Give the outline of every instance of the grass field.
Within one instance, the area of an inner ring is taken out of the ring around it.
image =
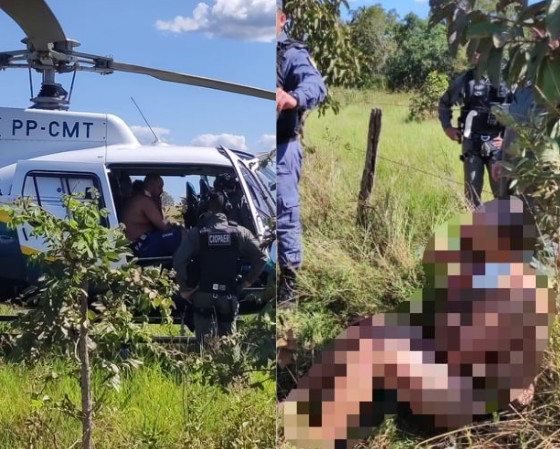
[[[264,381],[261,389],[234,382],[226,388],[201,382],[197,376],[181,375],[165,372],[155,364],[145,367],[125,380],[120,391],[110,391],[103,401],[103,405],[95,416],[94,442],[96,448],[205,448],[252,448],[274,447],[274,382],[259,374],[251,375],[251,382]],[[41,366],[31,369],[16,365],[0,364],[0,448],[73,448],[81,436],[81,424],[70,413],[65,401],[66,396],[75,403],[79,403],[77,383],[66,373],[65,363],[59,362],[52,366]],[[44,390],[40,392],[41,377],[53,371],[63,373]],[[95,390],[99,392],[100,378],[95,378]]]
[[[436,119],[420,123],[408,122],[408,95],[343,90],[334,92],[342,105],[339,115],[328,113],[320,118],[315,112],[306,121],[304,163],[300,185],[302,224],[304,228],[304,263],[299,280],[297,307],[277,312],[281,336],[293,332],[298,346],[293,362],[278,372],[278,394],[282,399],[306,371],[323,346],[355,319],[394,307],[422,285],[421,260],[424,247],[435,228],[466,208],[463,198],[462,165],[459,159],[460,147],[446,137]],[[532,404],[517,416],[513,412],[448,435],[428,437],[400,428],[392,418],[386,421],[361,448],[380,449],[427,447],[442,448],[560,448],[557,423],[560,417],[559,344],[556,324],[549,351],[537,387],[537,395]],[[368,215],[365,226],[356,224],[357,201],[364,164],[370,111],[377,107],[383,111],[376,180],[369,202]],[[291,448],[279,436],[278,444],[281,449]],[[486,188],[483,199],[491,199]]]
[[[220,347],[200,353],[187,352],[185,347],[175,347],[182,352],[182,368],[172,364],[149,361],[137,371],[124,373],[120,390],[106,389],[100,373],[93,371],[93,397],[95,405],[93,441],[96,449],[134,449],[138,448],[163,449],[251,449],[272,448],[275,444],[275,396],[276,386],[274,375],[266,365],[274,343],[274,327],[263,325],[255,317],[243,316],[239,322],[240,334],[221,343]],[[54,358],[37,366],[30,367],[5,360],[0,361],[0,449],[56,449],[81,447],[81,422],[76,407],[80,405],[78,374],[75,362]],[[179,325],[150,325],[150,331],[155,335],[178,335]],[[0,310],[3,315],[13,314],[15,309],[3,305]]]

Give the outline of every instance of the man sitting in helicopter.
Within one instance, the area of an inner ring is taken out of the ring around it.
[[[133,196],[126,204],[122,219],[125,226],[125,236],[131,242],[131,247],[135,255],[140,258],[172,256],[175,250],[181,242],[181,229],[165,220],[161,207],[160,197],[163,192],[164,183],[162,178],[155,174],[147,174],[144,180],[144,190]]]

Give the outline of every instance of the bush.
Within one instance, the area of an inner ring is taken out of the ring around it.
[[[428,75],[424,83],[419,90],[411,99],[408,119],[411,120],[422,121],[429,118],[433,118],[437,116],[439,98],[443,95],[448,86],[447,75],[432,70]]]

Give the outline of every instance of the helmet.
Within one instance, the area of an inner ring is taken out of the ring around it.
[[[224,191],[214,188],[209,191],[207,199],[207,206],[212,208],[223,212],[227,212],[231,211],[232,207],[231,203],[227,195]]]
[[[213,185],[214,189],[223,191],[224,190],[236,190],[238,183],[238,179],[230,173],[222,173],[217,176],[215,180]]]

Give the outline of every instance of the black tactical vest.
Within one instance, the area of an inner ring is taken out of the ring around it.
[[[464,125],[465,120],[469,112],[474,110],[478,113],[474,118],[472,124],[471,132],[477,134],[482,134],[497,135],[503,128],[491,112],[491,107],[495,105],[502,105],[510,103],[510,95],[506,85],[503,81],[497,89],[492,85],[489,79],[485,77],[477,81],[475,78],[475,69],[470,69],[466,74],[465,78],[464,93],[464,104],[461,110],[460,123]]]
[[[239,246],[238,245],[238,232],[237,225],[233,222],[229,222],[226,230],[219,230],[207,228],[200,229],[199,234],[199,239],[200,249],[198,257],[201,276],[200,274],[199,291],[221,295],[236,294],[237,288],[236,277],[238,273]]]
[[[299,132],[300,128],[303,111],[297,108],[288,110],[284,110],[277,116],[277,142],[282,143],[287,141],[296,137]],[[289,38],[282,42],[277,42],[277,80],[276,85],[286,91],[290,91],[296,88],[297,86],[286,85],[285,75],[283,71],[287,51],[292,48],[307,49],[307,47],[302,43]]]

